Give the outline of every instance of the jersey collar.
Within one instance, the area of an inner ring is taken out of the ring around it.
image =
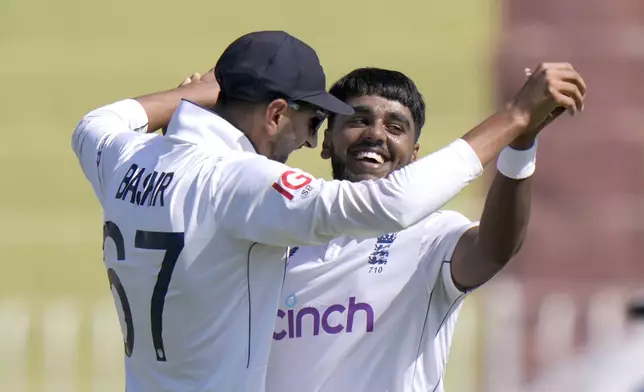
[[[174,138],[205,146],[220,147],[222,143],[232,150],[252,152],[256,154],[256,151],[248,138],[239,130],[227,121],[215,113],[188,100],[182,100],[173,115],[166,132],[166,137]]]

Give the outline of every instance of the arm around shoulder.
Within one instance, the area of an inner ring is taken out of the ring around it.
[[[346,181],[325,181],[298,170],[253,154],[245,154],[241,157],[222,161],[213,186],[213,202],[222,226],[229,230],[237,237],[271,245],[288,246],[325,243],[336,237],[344,235],[356,238],[367,238],[401,230],[418,222],[438,209],[458,193],[483,171],[479,160],[465,141],[459,141],[394,173],[385,179],[353,183]]]

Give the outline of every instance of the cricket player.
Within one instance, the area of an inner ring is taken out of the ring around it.
[[[351,115],[354,109],[326,92],[325,75],[314,50],[298,39],[280,30],[248,33],[231,44],[220,57],[213,71],[178,89],[120,101],[92,111],[82,118],[72,137],[73,150],[102,207],[104,262],[124,336],[127,392],[154,391],[263,391],[271,343],[285,270],[287,246],[324,244],[339,236],[376,237],[410,227],[430,215],[482,173],[482,169],[507,143],[524,133],[530,123],[541,121],[568,96],[549,89],[545,76],[528,82],[513,104],[441,150],[391,174],[388,178],[364,182],[324,181],[282,164],[294,149],[316,145],[317,130],[328,114]],[[165,136],[148,133],[161,128],[167,129]]]
[[[526,232],[530,210],[532,178],[535,168],[537,128],[517,138],[501,152],[497,165],[498,170],[488,195],[480,223],[471,221],[455,211],[438,211],[406,229],[367,239],[342,236],[323,245],[291,248],[274,335],[267,380],[267,392],[381,392],[443,391],[443,378],[454,327],[463,299],[475,288],[485,283],[503,268],[519,250]],[[330,90],[332,94],[353,107],[355,114],[347,116],[331,116],[323,143],[322,158],[330,159],[334,179],[344,181],[374,181],[389,176],[417,159],[419,147],[418,139],[425,120],[425,104],[413,81],[399,72],[373,68],[356,69],[336,82]],[[536,74],[547,73],[552,80],[551,86],[566,86],[575,101],[568,109],[581,110],[586,86],[569,64],[545,64],[536,70]]]

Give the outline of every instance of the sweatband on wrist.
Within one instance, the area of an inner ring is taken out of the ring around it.
[[[536,168],[536,163],[537,143],[536,140],[531,148],[527,150],[516,150],[508,146],[502,150],[497,161],[497,170],[506,177],[519,180],[532,176]]]

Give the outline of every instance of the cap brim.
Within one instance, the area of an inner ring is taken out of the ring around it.
[[[353,108],[337,98],[327,92],[323,92],[318,94],[297,99],[314,105],[326,111],[337,114],[344,115],[350,115],[354,114]]]

